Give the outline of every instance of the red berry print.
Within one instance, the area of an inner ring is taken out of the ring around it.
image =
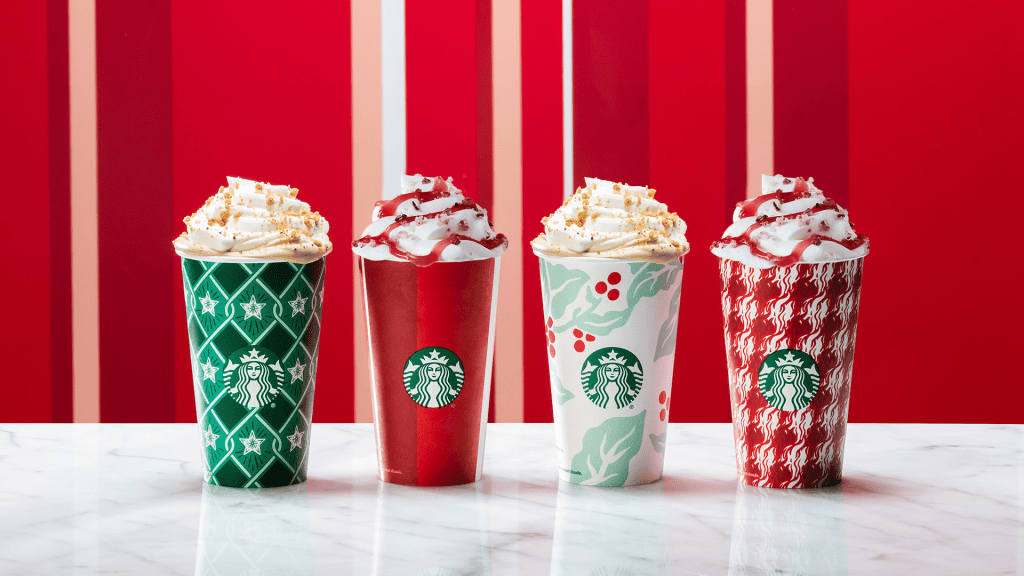
[[[547,324],[546,324],[549,329],[553,326],[553,320],[550,316],[547,320]]]
[[[621,280],[621,275],[617,272],[612,272],[607,279],[608,283],[612,285],[617,285]]]
[[[596,339],[596,337],[590,334],[587,334],[585,338],[587,342],[594,342]]]
[[[575,350],[580,353],[584,352],[585,348],[585,344],[581,340],[577,340],[574,345]]]
[[[604,294],[607,290],[607,285],[603,282],[598,282],[596,286],[595,287],[595,291],[599,294]]]
[[[667,396],[666,392],[662,391],[659,396],[659,403],[663,404],[666,402]]]
[[[617,289],[613,289],[608,292],[608,299],[612,301],[618,300],[619,296],[619,292]]]
[[[547,337],[550,343],[553,343],[555,340],[555,335],[550,329],[547,333]]]
[[[573,330],[573,335],[577,338],[582,338],[584,335],[582,331],[577,328]]]
[[[551,358],[554,358],[556,352],[554,346],[549,344],[548,351],[549,354]]]
[[[660,419],[661,421],[665,421],[666,419],[667,413],[665,409],[662,409],[660,412]]]

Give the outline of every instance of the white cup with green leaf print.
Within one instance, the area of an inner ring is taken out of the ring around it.
[[[556,438],[556,448],[559,479],[575,484],[601,486],[630,486],[655,482],[662,477],[668,422],[683,265],[682,257],[667,264],[594,257],[552,257],[539,254]]]

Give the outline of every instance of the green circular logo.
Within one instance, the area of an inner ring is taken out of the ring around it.
[[[430,347],[418,350],[409,357],[403,373],[403,381],[408,395],[419,405],[429,408],[440,408],[453,402],[462,389],[465,377],[463,366],[457,355],[450,350],[439,347]]]
[[[223,381],[231,397],[242,406],[248,409],[259,408],[272,402],[285,382],[285,373],[276,354],[265,348],[257,346],[247,346],[234,352],[229,357],[223,372]]]
[[[598,350],[590,355],[584,364],[581,375],[582,386],[585,394],[596,405],[602,408],[612,407],[621,409],[634,401],[643,385],[643,368],[635,355],[623,348],[609,347]]]
[[[808,353],[795,349],[782,349],[767,356],[761,364],[758,375],[758,386],[764,399],[775,408],[785,411],[797,411],[809,406],[819,389],[820,375],[816,361]]]

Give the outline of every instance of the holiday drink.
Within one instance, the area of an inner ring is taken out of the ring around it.
[[[325,273],[325,257],[331,250],[327,221],[296,198],[298,189],[228,177],[229,187],[223,187],[194,214],[184,219],[188,229],[172,243],[182,262],[190,350],[206,482],[234,487],[279,487],[306,480]]]
[[[684,254],[689,250],[683,221],[654,198],[655,190],[587,178],[587,187],[578,189],[555,213],[543,220],[546,230],[531,243],[539,257],[556,438],[556,454],[560,479],[577,485],[624,486],[649,483],[661,479],[667,435]]]
[[[426,486],[464,484],[481,479],[491,377],[500,256],[509,244],[506,237],[493,231],[485,211],[447,180],[404,175],[400,194],[376,203],[372,221],[361,238],[353,242],[353,250],[360,258],[371,357],[372,395],[380,479],[391,483]]]
[[[845,210],[828,198],[809,180],[762,176],[762,196],[738,204],[733,223],[711,249],[719,258],[731,403],[738,473],[742,482],[761,487],[796,488],[829,486],[840,482],[849,402],[863,261],[868,251],[868,239],[856,234]]]

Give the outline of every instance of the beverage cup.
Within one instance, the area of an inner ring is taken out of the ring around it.
[[[655,482],[662,477],[671,391],[683,265],[683,257],[665,264],[604,258],[562,258],[539,254],[545,317],[544,332],[548,352],[552,394],[558,478],[574,484],[601,486],[629,486]]]
[[[286,486],[306,480],[325,275],[325,258],[306,264],[246,258],[203,259],[181,253],[191,359],[206,482],[222,486],[254,488]]]
[[[863,264],[863,258],[839,261],[757,269],[733,260],[719,258],[732,417],[739,479],[749,485],[774,488],[807,488],[831,486],[840,483],[848,412]]]
[[[375,432],[380,480],[391,483],[424,486],[445,486],[474,482],[481,478],[491,380],[500,257],[488,259],[450,262],[440,261],[422,268],[405,261],[378,261],[361,259],[361,265],[370,352]]]

